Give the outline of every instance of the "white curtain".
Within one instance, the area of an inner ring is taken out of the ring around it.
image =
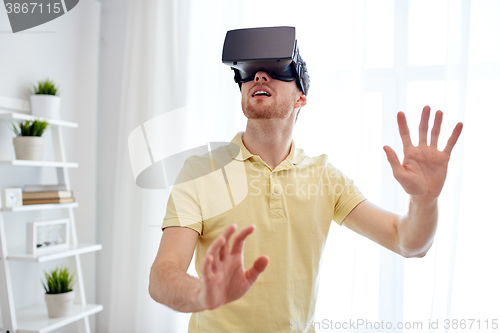
[[[310,157],[326,153],[334,165],[350,176],[369,199],[384,208],[402,214],[406,213],[408,196],[393,177],[382,147],[389,144],[403,158],[396,118],[397,111],[405,111],[414,143],[422,109],[426,105],[431,106],[431,122],[435,111],[441,110],[445,113],[438,147],[442,150],[456,122],[463,121],[464,130],[452,154],[447,179],[439,200],[439,226],[433,246],[424,259],[405,259],[333,222],[322,260],[319,294],[315,321],[321,322],[323,332],[354,321],[358,326],[339,331],[371,332],[366,320],[376,327],[384,321],[386,332],[465,331],[493,330],[500,325],[500,272],[497,267],[500,244],[497,240],[500,229],[499,219],[494,208],[500,200],[497,166],[500,75],[500,1],[437,0],[319,1],[158,1],[130,0],[122,94],[116,146],[117,151],[115,187],[113,217],[112,251],[110,270],[99,274],[111,274],[107,318],[109,332],[186,332],[189,314],[179,314],[153,301],[148,294],[149,270],[157,252],[169,191],[143,189],[135,186],[128,153],[127,139],[132,130],[154,117],[193,103],[201,109],[205,133],[210,141],[230,141],[237,131],[245,130],[246,120],[241,110],[239,90],[228,67],[221,63],[222,44],[227,30],[247,27],[288,25],[296,27],[300,52],[307,64],[311,78],[308,105],[302,109],[293,135],[296,142]],[[438,329],[428,327],[437,321]]]

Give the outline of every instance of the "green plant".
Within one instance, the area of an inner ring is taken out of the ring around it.
[[[41,136],[45,130],[48,125],[48,122],[39,120],[34,120],[30,121],[25,119],[24,123],[19,123],[19,130],[14,123],[12,123],[13,129],[17,137],[18,136]]]
[[[70,277],[65,266],[63,270],[62,266],[60,269],[57,268],[49,273],[45,272],[46,285],[42,279],[43,286],[46,291],[46,294],[57,294],[69,292],[73,290],[72,288],[73,284],[74,272]]]
[[[36,94],[52,95],[56,95],[58,89],[55,85],[53,81],[49,79],[45,79],[47,80],[42,80],[37,82],[37,85],[34,85],[33,89],[33,93]]]

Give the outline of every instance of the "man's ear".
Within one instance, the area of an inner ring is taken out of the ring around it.
[[[307,103],[307,97],[301,92],[297,100],[296,99],[296,103],[294,107],[295,108],[300,108],[306,105]]]

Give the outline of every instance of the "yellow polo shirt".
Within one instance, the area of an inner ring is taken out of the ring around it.
[[[332,220],[340,225],[349,212],[365,198],[349,178],[328,162],[328,155],[309,157],[292,142],[289,155],[273,170],[257,155],[251,154],[242,143],[243,132],[238,132],[229,145],[222,146],[202,156],[192,156],[187,159],[171,191],[162,227],[181,226],[195,230],[200,234],[195,253],[195,265],[198,275],[202,277],[201,264],[211,243],[232,223],[238,226],[235,234],[244,227],[253,224],[257,227],[244,243],[244,266],[247,270],[260,255],[267,255],[270,260],[267,267],[247,294],[241,298],[216,309],[193,313],[189,325],[189,333],[299,332],[292,323],[305,323],[313,321],[316,302],[320,259]]]

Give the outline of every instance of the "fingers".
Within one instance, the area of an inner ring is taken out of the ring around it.
[[[428,124],[430,116],[430,108],[429,106],[425,106],[422,113],[421,117],[421,121],[419,127],[419,145],[427,145]]]
[[[252,225],[245,227],[240,233],[235,236],[231,251],[231,254],[236,254],[241,253],[244,245],[244,242],[247,236],[253,232],[255,228],[255,225]]]
[[[454,129],[452,134],[449,139],[445,148],[443,151],[444,152],[449,155],[451,155],[451,152],[457,141],[461,133],[463,126],[464,125],[460,122],[459,122]]]
[[[267,266],[269,262],[269,258],[266,256],[261,256],[255,261],[253,266],[247,270],[245,272],[245,276],[249,282],[251,284],[256,283],[255,282],[260,274],[264,271]]]
[[[435,116],[434,125],[431,132],[431,147],[433,147],[437,148],[438,139],[442,122],[443,116],[443,112],[442,112],[438,110]]]
[[[399,171],[402,166],[401,165],[396,153],[395,153],[393,149],[388,146],[384,146],[383,148],[386,153],[387,157],[388,160],[392,168],[394,176],[395,175],[399,172]]]
[[[254,230],[255,226],[253,225],[244,228],[235,238],[233,244],[231,253],[229,251],[229,241],[228,241],[236,229],[236,225],[232,224],[224,230],[224,232],[216,239],[212,243],[207,250],[207,254],[202,264],[202,273],[209,276],[216,272],[217,268],[221,263],[229,254],[241,253],[244,243],[245,238]]]
[[[405,147],[412,146],[412,144],[409,131],[404,113],[403,112],[399,112],[397,116],[398,125],[401,138],[402,138],[404,148]]]
[[[213,262],[214,259],[212,255],[208,254],[205,258],[202,263],[202,267],[201,268],[203,276],[205,279],[209,280],[213,277],[214,273]]]
[[[226,241],[222,246],[219,252],[220,260],[222,262],[229,253],[229,239],[236,229],[236,225],[234,224],[233,224],[228,227],[224,231],[221,236],[225,238]]]
[[[236,229],[236,225],[232,224],[216,239],[212,243],[207,250],[207,254],[202,263],[201,269],[203,276],[209,280],[213,277],[221,263],[228,255],[241,254],[244,244],[245,239],[254,231],[256,225],[251,225],[244,228],[240,233],[235,236],[232,247],[231,252],[229,252],[229,240]],[[267,265],[268,259],[267,257],[260,257],[254,264],[254,265],[251,269],[251,276],[258,275],[264,270]]]
[[[208,260],[213,271],[215,272],[216,268],[217,265],[220,264],[220,251],[222,247],[226,242],[226,239],[222,235],[212,242],[212,243],[207,250],[207,255],[205,259],[206,261],[210,255],[212,260]]]

